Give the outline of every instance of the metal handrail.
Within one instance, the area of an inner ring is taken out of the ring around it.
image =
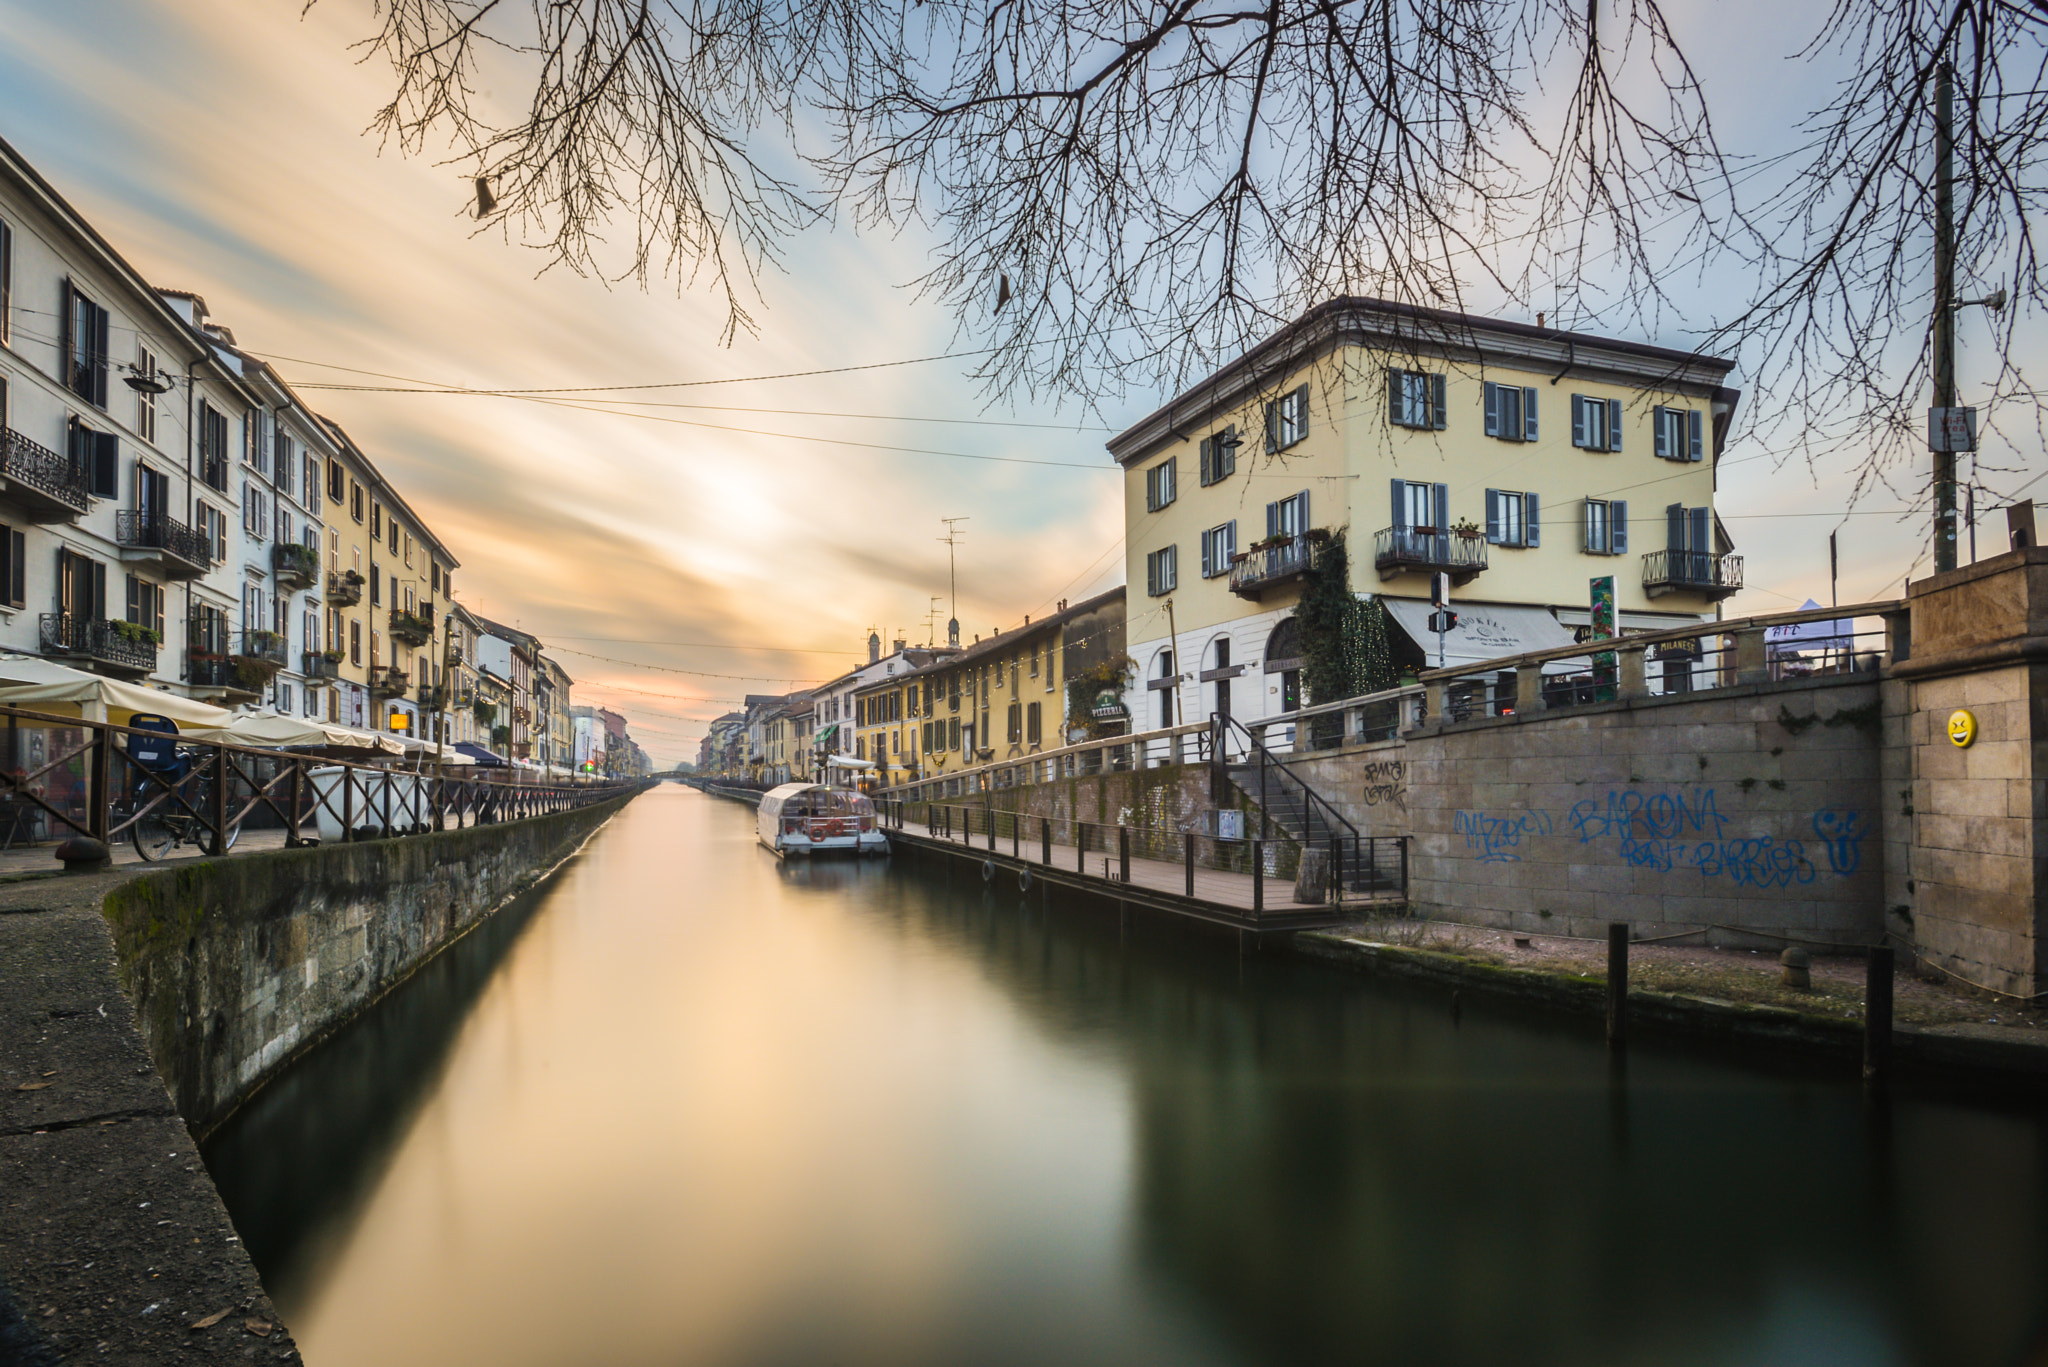
[[[0,474],[26,485],[82,513],[90,510],[91,498],[84,471],[78,465],[20,433],[7,428],[0,450]]]
[[[1643,586],[1666,585],[1697,588],[1737,590],[1743,588],[1743,558],[1740,554],[1666,549],[1646,553],[1643,558],[1642,580]]]
[[[1218,716],[1217,720],[1219,732],[1234,728],[1243,735],[1258,759],[1260,774],[1260,802],[1262,823],[1267,821],[1268,794],[1266,779],[1269,765],[1277,770],[1300,789],[1305,799],[1304,811],[1313,817],[1318,806],[1326,814],[1325,825],[1341,826],[1353,842],[1361,838],[1357,828],[1318,792],[1267,747],[1261,737],[1254,735],[1238,718]],[[1313,843],[1313,829],[1304,831],[1304,843]]]
[[[1020,765],[1060,759],[1098,750],[1136,745],[1147,746],[1154,742],[1188,736],[1207,736],[1210,730],[1208,722],[1204,721],[1150,731],[1096,739],[986,762],[966,768],[934,772],[880,789],[878,793],[891,793],[928,783],[983,776]]]

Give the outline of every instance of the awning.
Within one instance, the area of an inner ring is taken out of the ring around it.
[[[168,716],[182,729],[193,726],[225,726],[234,718],[232,712],[205,702],[74,669],[35,657],[7,656],[0,659],[0,703],[29,710],[66,714],[75,709],[82,718],[129,726],[137,713]]]
[[[404,748],[388,735],[346,727],[312,718],[302,718],[273,714],[246,714],[236,716],[226,726],[181,728],[188,738],[203,741],[218,741],[260,748],[313,747],[377,750],[392,754],[403,753]]]
[[[828,744],[834,737],[839,727],[838,722],[819,729],[814,736],[814,744]]]
[[[467,742],[457,741],[449,748],[470,758],[477,765],[483,767],[508,767],[504,758],[482,746]]]
[[[874,762],[843,755],[834,754],[827,757],[825,762],[828,767],[840,767],[861,770],[871,770],[877,768]]]
[[[1575,636],[1544,609],[1532,606],[1453,602],[1452,611],[1458,616],[1457,626],[1443,635],[1443,667],[1457,667],[1531,651],[1575,646]],[[1438,635],[1427,626],[1434,609],[1424,600],[1382,597],[1381,601],[1393,619],[1422,651],[1430,668],[1438,667]],[[1584,663],[1557,661],[1545,665],[1547,673],[1572,672],[1585,667]]]

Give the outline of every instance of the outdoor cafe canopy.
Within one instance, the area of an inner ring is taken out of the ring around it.
[[[339,748],[373,750],[391,754],[403,754],[405,749],[393,737],[317,720],[272,714],[246,714],[235,716],[223,726],[181,728],[183,735],[195,740],[224,742],[260,748]]]
[[[190,727],[220,727],[231,723],[234,714],[211,704],[152,689],[147,686],[88,673],[34,657],[0,655],[0,705],[128,726],[137,713],[168,716],[183,730]]]

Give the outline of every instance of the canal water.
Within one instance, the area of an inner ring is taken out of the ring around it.
[[[209,1146],[208,1161],[248,1246],[312,1367],[798,1364],[1283,1363],[1946,1364],[2035,1362],[2048,1298],[2048,1121],[2042,1108],[1904,1094],[1879,1107],[1832,1069],[1780,1068],[1644,1041],[1615,1067],[1594,1027],[1408,991],[1272,952],[1241,958],[1233,939],[1134,917],[908,862],[780,864],[754,844],[751,812],[672,785],[638,798],[542,891],[499,915],[256,1099]]]

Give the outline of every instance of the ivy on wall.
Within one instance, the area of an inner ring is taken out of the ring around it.
[[[1385,610],[1375,598],[1361,599],[1351,591],[1346,536],[1341,529],[1315,549],[1295,613],[1303,649],[1302,683],[1309,702],[1318,703],[1359,696],[1395,686],[1396,675],[1388,639]]]

